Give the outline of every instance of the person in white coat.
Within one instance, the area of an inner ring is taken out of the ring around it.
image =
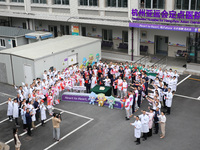
[[[130,123],[133,127],[134,125],[134,135],[137,140],[134,142],[137,142],[136,145],[139,145],[140,143],[141,131],[142,125],[141,121],[140,121],[138,116],[136,116],[136,119],[134,123]]]
[[[42,127],[45,123],[44,122],[45,119],[46,121],[46,108],[44,104],[44,102],[45,101],[41,100],[40,105],[41,119]]]
[[[143,141],[147,140],[147,135],[149,131],[149,117],[147,115],[145,110],[142,110],[142,113],[144,114],[139,115],[139,117],[141,120],[142,126],[141,131],[143,134]]]
[[[31,116],[32,120],[32,128],[36,129],[34,128],[36,128],[34,122],[35,124],[36,118],[35,114],[36,116],[36,111],[38,108],[35,109],[34,106],[34,101],[31,101],[30,110],[32,114],[32,118]]]
[[[9,117],[9,121],[13,122],[12,121],[13,115],[13,103],[11,98],[8,98],[8,102],[6,103],[8,103],[7,116]]]
[[[20,127],[18,123],[19,111],[19,105],[17,101],[17,99],[15,99],[13,105],[13,118],[15,119],[15,123],[16,127]]]
[[[176,91],[171,92],[171,88],[168,88],[168,92],[164,93],[166,94],[165,100],[166,98],[165,104],[166,102],[167,111],[167,115],[169,115],[171,111],[172,102],[173,96],[175,92]]]

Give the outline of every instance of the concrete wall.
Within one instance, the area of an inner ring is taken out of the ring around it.
[[[32,67],[33,76],[34,78],[34,64],[33,60],[31,60],[23,58],[16,56],[12,56],[13,67],[14,73],[14,78],[15,82],[14,84],[18,86],[22,84],[22,82],[25,82],[24,71],[24,64],[29,65]]]
[[[7,78],[7,82],[5,81],[0,80],[2,81],[0,82],[7,83],[13,85],[14,83],[13,84],[12,70],[11,64],[10,55],[4,54],[0,54],[0,63],[4,63],[6,66],[6,72]]]
[[[24,37],[21,37],[17,38],[17,42],[16,40],[17,46],[19,46],[23,45],[28,44],[28,39],[27,39]]]

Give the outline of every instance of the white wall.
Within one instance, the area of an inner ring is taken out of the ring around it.
[[[169,37],[169,42],[173,43],[186,44],[186,37],[190,35],[189,34],[188,32],[172,31],[161,30],[145,29],[141,29],[141,31],[147,31],[147,36],[148,37],[144,38],[141,37],[142,40],[147,40],[154,41],[154,36],[157,35],[161,36],[165,36]]]
[[[82,63],[83,58],[85,57],[88,59],[90,54],[94,54],[93,55],[95,59],[96,54],[99,53],[101,57],[101,41],[97,42],[83,46],[79,47],[81,48],[76,48],[69,51],[67,51],[60,53],[56,54],[52,54],[52,56],[48,56],[45,58],[40,59],[36,60],[35,60],[34,64],[35,68],[35,78],[37,77],[41,77],[44,71],[44,70],[48,70],[49,68],[53,66],[54,67],[58,70],[61,70],[66,68],[67,66],[68,68],[68,64],[64,59],[68,58],[68,56],[78,53],[78,62],[80,66]],[[74,50],[74,52],[71,51]]]
[[[14,84],[18,86],[22,84],[22,82],[25,82],[24,71],[24,64],[29,65],[32,67],[33,76],[34,78],[34,65],[33,60],[31,60],[23,58],[16,56],[12,56],[13,66],[14,74],[14,78],[15,82]]]
[[[0,54],[0,61],[1,63],[5,63],[6,67],[6,71],[7,77],[8,82],[6,83],[13,85],[12,69],[11,65],[10,56],[11,55],[4,54]],[[5,80],[4,84],[6,82]]]
[[[24,36],[22,37],[18,37],[16,42],[17,46],[19,46],[23,45],[28,44],[28,38],[27,40]]]

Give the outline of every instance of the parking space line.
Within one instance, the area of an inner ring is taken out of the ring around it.
[[[200,101],[200,99],[192,97],[182,95],[176,94],[174,94],[174,96],[183,97],[184,98],[196,100]]]
[[[0,106],[5,104],[9,101],[5,101],[5,102],[0,103]]]
[[[176,85],[178,86],[179,85],[186,80],[191,76],[191,74],[189,75],[182,80]]]
[[[85,118],[91,120],[92,119],[94,118],[92,118],[78,114],[71,112],[58,108],[53,107],[55,108],[54,109],[65,112],[69,114],[70,114],[80,117]]]
[[[13,141],[14,139],[12,137],[12,139],[4,143],[7,144]],[[18,136],[22,136],[28,133],[26,131],[22,133]],[[43,122],[45,122],[45,123],[51,120],[53,118],[51,117]],[[35,126],[37,128],[42,125],[41,124],[40,122],[39,124]],[[33,128],[30,129],[33,130]],[[62,111],[61,114],[63,113]]]
[[[0,92],[0,95],[12,97],[14,98],[16,96],[11,95],[6,93]]]
[[[92,119],[91,119],[85,123],[77,128],[66,135],[61,138],[59,142],[57,141],[55,142],[51,145],[44,149],[45,150],[47,150],[51,148],[57,144],[61,141],[68,137],[69,136],[83,127],[92,121],[94,120]]]
[[[0,124],[10,119],[8,118],[5,119],[1,121],[0,120]]]

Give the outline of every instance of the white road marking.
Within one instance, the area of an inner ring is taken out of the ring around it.
[[[200,101],[200,99],[192,97],[182,95],[176,94],[174,94],[174,96],[183,97],[184,98],[196,100]]]
[[[91,119],[85,123],[77,128],[66,135],[61,138],[59,142],[57,141],[55,142],[51,145],[44,149],[45,150],[47,150],[51,148],[57,144],[61,141],[63,140],[72,134],[86,125],[92,121],[94,120],[92,119]]]
[[[5,119],[1,121],[0,120],[0,124],[10,119],[8,118]]]
[[[12,97],[14,98],[16,96],[11,95],[6,93],[0,92],[0,95]]]
[[[62,112],[63,112],[74,115],[80,117],[85,118],[91,120],[92,119],[94,119],[86,116],[81,115],[71,112],[58,108],[53,107],[55,108],[54,109],[58,110]]]
[[[176,85],[178,86],[179,85],[186,80],[191,76],[191,74],[189,75],[182,80]]]
[[[0,92],[0,95],[3,96],[8,96],[12,98],[15,98],[15,96],[11,95],[6,93]],[[8,102],[6,101],[1,103],[0,102],[0,106],[6,104]]]
[[[54,109],[61,111],[61,114],[65,112],[66,113],[74,115],[80,117],[84,118],[89,119],[88,123],[92,121],[94,119],[92,118],[91,118],[81,115],[71,112],[61,109],[57,108],[54,107]],[[7,144],[13,141],[15,139],[12,139],[8,141],[4,144]],[[51,120],[52,118],[52,117],[44,121],[45,123]],[[74,129],[77,130],[84,126],[85,124],[86,126],[87,121],[86,123],[79,127],[80,128]],[[22,136],[26,134],[28,132],[23,132],[23,133],[18,136]],[[41,122],[40,124],[36,125],[36,128],[40,126],[41,126]],[[34,128],[30,129],[33,130],[33,129]],[[70,133],[72,134],[71,131]]]
[[[12,137],[12,139],[4,143],[7,144],[13,141],[14,139]],[[45,123],[51,120],[53,118],[51,117],[43,122],[45,122]],[[18,136],[22,136],[28,133],[26,131],[24,132]],[[37,128],[42,125],[41,124],[40,122],[39,124],[35,126]],[[30,129],[33,130],[33,128]],[[63,113],[62,111],[61,114]]]
[[[196,99],[200,100],[200,96]]]
[[[5,104],[9,101],[5,101],[5,102],[0,103],[0,106]]]

